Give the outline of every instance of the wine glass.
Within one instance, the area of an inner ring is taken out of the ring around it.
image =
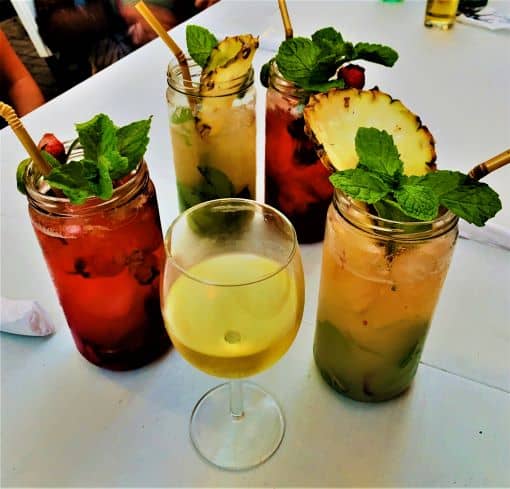
[[[268,459],[279,448],[285,429],[284,417],[278,403],[256,384],[239,380],[269,368],[284,354],[293,342],[301,322],[304,300],[304,281],[301,259],[294,229],[286,217],[272,207],[246,199],[229,198],[213,200],[194,206],[177,217],[168,230],[165,243],[166,263],[161,287],[162,309],[166,327],[175,347],[190,364],[211,375],[231,380],[212,389],[199,400],[192,413],[190,424],[190,435],[195,448],[207,460],[223,469],[240,470],[256,466]]]

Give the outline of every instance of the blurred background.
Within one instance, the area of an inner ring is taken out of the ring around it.
[[[14,106],[18,115],[22,116],[125,56],[157,36],[133,7],[137,0],[0,0],[0,100]],[[164,27],[168,30],[220,0],[146,0],[147,4]]]

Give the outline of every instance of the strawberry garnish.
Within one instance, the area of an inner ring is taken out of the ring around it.
[[[55,158],[62,163],[64,163],[66,154],[64,146],[61,141],[57,139],[55,135],[51,133],[45,133],[38,144],[38,148],[45,151],[50,154]]]
[[[340,69],[340,76],[345,80],[346,86],[359,89],[363,89],[365,82],[365,74],[364,76],[365,69],[358,65],[350,64],[345,66]]]

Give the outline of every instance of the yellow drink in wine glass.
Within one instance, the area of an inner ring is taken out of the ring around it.
[[[228,378],[238,378],[250,376],[268,368],[282,356],[292,343],[299,327],[303,298],[298,292],[302,286],[287,270],[274,260],[250,253],[229,253],[206,259],[193,266],[188,272],[195,278],[182,274],[170,289],[164,308],[165,322],[174,345],[187,361],[208,374]],[[225,286],[211,285],[211,283],[227,283],[235,285]]]

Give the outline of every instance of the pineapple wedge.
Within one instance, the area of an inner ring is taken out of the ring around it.
[[[216,46],[212,50],[207,61],[207,65],[204,67],[201,78],[203,79],[207,74],[209,74],[217,68],[226,64],[230,61],[235,58],[243,46],[243,42],[237,37],[227,37]]]
[[[436,169],[435,161],[436,159],[435,144],[433,137],[427,128],[422,125],[419,117],[408,110],[399,100],[395,100],[391,96],[376,89],[365,91],[353,88],[347,89],[333,89],[328,92],[312,95],[304,110],[305,130],[314,141],[318,155],[326,166],[333,171],[357,167],[358,159],[355,147],[355,137],[359,127],[373,127],[388,132],[393,138],[404,166],[404,173],[408,175],[422,175]]]
[[[237,95],[230,95],[235,87],[240,87],[243,81],[249,74],[255,52],[259,44],[257,37],[247,34],[231,37],[227,37],[216,46],[212,51],[207,64],[203,69],[200,82],[201,105],[196,116],[196,127],[203,138],[215,134],[223,127],[223,111],[230,109]]]

